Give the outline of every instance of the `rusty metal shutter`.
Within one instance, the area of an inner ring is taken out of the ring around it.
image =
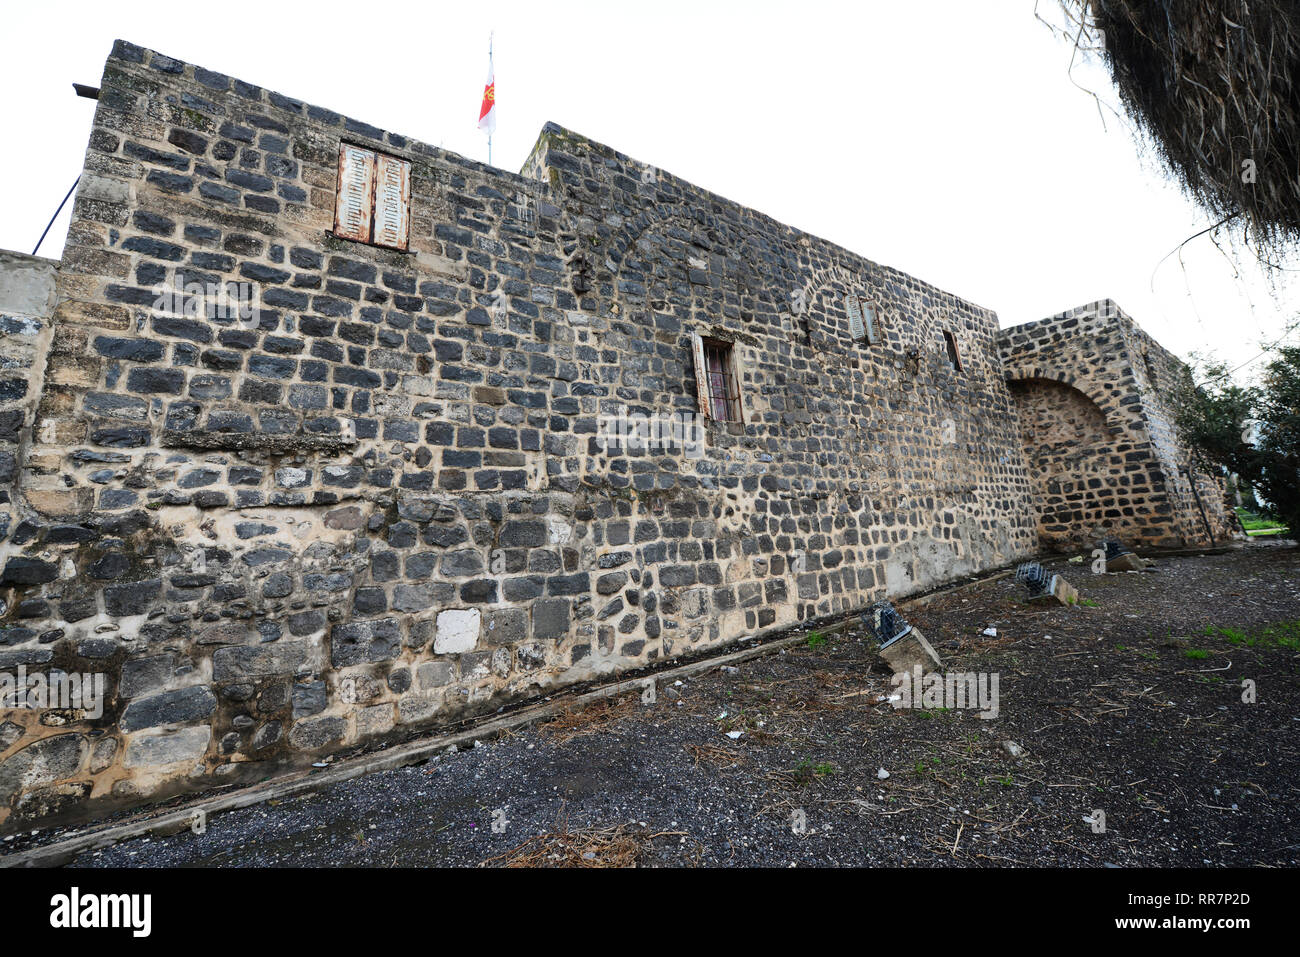
[[[337,237],[370,242],[373,209],[376,156],[374,152],[344,143],[340,145],[338,183],[334,232]]]
[[[411,167],[408,161],[378,154],[376,170],[374,213],[374,244],[405,250],[408,244],[411,179]]]
[[[691,337],[695,373],[697,397],[697,406],[700,413],[706,417],[710,416],[710,396],[704,350],[704,345],[702,337],[692,332]]]
[[[865,338],[865,331],[861,305],[857,296],[849,293],[845,298],[845,305],[849,320],[851,339],[859,341]]]

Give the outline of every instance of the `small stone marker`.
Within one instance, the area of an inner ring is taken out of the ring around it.
[[[1078,591],[1060,575],[1050,574],[1037,562],[1022,563],[1017,569],[1016,580],[1024,583],[1029,592],[1028,602],[1033,604],[1054,602],[1064,605],[1076,603],[1078,599]]]
[[[879,601],[861,618],[880,644],[879,653],[895,674],[912,672],[918,669],[923,673],[941,670],[942,662],[933,648],[921,633],[903,619],[888,601]]]
[[[1109,572],[1141,571],[1145,566],[1145,561],[1121,543],[1111,538],[1102,542],[1102,546],[1105,550],[1105,569]]]

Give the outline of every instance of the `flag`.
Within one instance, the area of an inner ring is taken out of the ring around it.
[[[490,138],[496,127],[494,70],[490,43],[488,78],[485,85],[478,124],[479,129],[485,131]]]

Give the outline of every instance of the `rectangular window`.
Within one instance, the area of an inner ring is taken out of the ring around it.
[[[944,329],[943,333],[948,361],[955,372],[962,372],[962,362],[960,356],[957,342],[954,334]]]
[[[404,250],[408,248],[410,215],[411,164],[407,161],[348,144],[342,142],[340,146],[334,234],[339,237]]]
[[[740,397],[739,377],[732,344],[691,334],[694,354],[698,405],[700,412],[717,421],[732,422],[743,421]]]
[[[873,345],[879,343],[879,334],[875,307],[872,302],[855,294],[848,294],[845,299],[846,309],[849,318],[851,337],[856,341],[864,341]]]

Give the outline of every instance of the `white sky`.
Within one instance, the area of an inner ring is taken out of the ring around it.
[[[28,252],[80,170],[94,104],[73,94],[71,82],[98,85],[113,38],[121,38],[483,161],[486,141],[475,127],[486,69],[488,32],[494,29],[499,125],[493,144],[495,165],[518,170],[546,120],[553,120],[638,159],[994,310],[1007,327],[1110,295],[1160,342],[1179,354],[1208,351],[1236,365],[1252,358],[1300,315],[1295,289],[1270,287],[1247,253],[1232,265],[1203,237],[1183,248],[1183,265],[1165,255],[1210,222],[1138,150],[1124,124],[1107,110],[1105,129],[1094,100],[1081,86],[1117,104],[1105,71],[1086,61],[1067,73],[1072,49],[1034,17],[1034,0],[887,0],[779,3],[655,0],[636,2],[280,2],[229,0],[216,4],[120,2],[10,4],[0,36],[0,181],[7,183],[0,247]],[[59,256],[70,212],[66,207],[40,254]],[[1056,18],[1055,0],[1040,0],[1040,14]]]

